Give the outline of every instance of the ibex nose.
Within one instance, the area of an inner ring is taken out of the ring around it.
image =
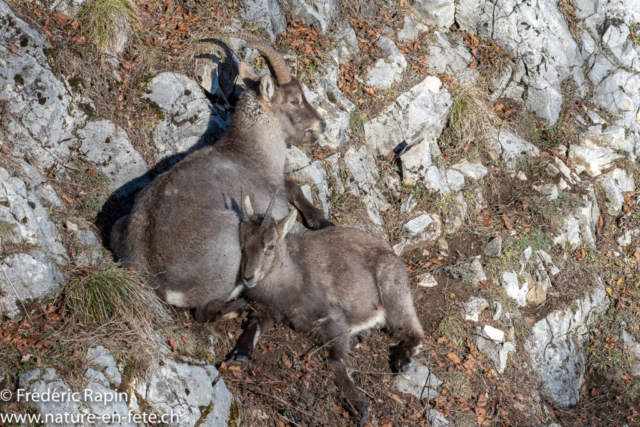
[[[248,277],[246,276],[243,277],[245,282],[247,283],[251,283],[255,276],[255,274]]]

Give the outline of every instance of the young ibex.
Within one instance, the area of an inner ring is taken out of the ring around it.
[[[273,320],[289,323],[294,329],[311,333],[329,348],[329,363],[336,374],[336,380],[352,410],[364,418],[368,417],[367,404],[347,372],[343,361],[349,350],[349,336],[379,325],[385,326],[392,335],[401,340],[392,355],[392,365],[399,371],[405,371],[413,357],[422,346],[423,332],[412,301],[405,265],[387,244],[355,228],[336,227],[285,237],[296,219],[296,209],[280,221],[273,220],[270,205],[262,220],[254,215],[248,196],[244,203],[240,233],[242,252],[241,272],[247,297],[261,304],[266,310],[252,319],[236,347],[234,357],[238,360],[248,360],[259,335],[272,327]]]
[[[288,202],[298,207],[310,228],[323,228],[332,224],[305,198],[298,185],[284,180],[284,167],[287,144],[314,143],[327,124],[305,97],[300,83],[291,76],[282,56],[254,36],[234,33],[229,35],[247,40],[270,61],[277,81],[269,75],[259,76],[244,61],[240,65],[240,73],[247,86],[237,104],[231,124],[225,136],[212,145],[191,153],[172,169],[159,176],[138,195],[130,214],[116,222],[111,235],[112,249],[125,266],[134,268],[148,275],[149,283],[165,301],[177,307],[195,308],[196,321],[205,322],[241,309],[246,303],[243,298],[225,305],[243,290],[238,277],[241,255],[238,233],[240,220],[240,198],[243,191],[254,200],[257,211],[264,212],[274,191],[280,190],[273,211],[274,218],[283,218],[289,211]]]

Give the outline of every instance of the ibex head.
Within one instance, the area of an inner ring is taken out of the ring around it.
[[[323,133],[326,127],[326,122],[320,115],[309,103],[298,80],[292,77],[282,55],[266,44],[257,37],[247,33],[231,33],[226,36],[240,38],[251,43],[247,46],[257,50],[269,61],[275,74],[275,79],[268,75],[260,77],[253,68],[244,62],[240,62],[240,75],[250,89],[257,91],[258,99],[263,109],[278,121],[287,136],[286,144],[315,143],[318,139],[318,134]]]
[[[270,273],[281,257],[281,253],[286,249],[284,238],[296,221],[297,212],[295,208],[284,219],[277,221],[272,218],[272,211],[277,195],[276,191],[262,220],[253,214],[253,210],[248,195],[241,204],[242,220],[240,227],[240,242],[242,250],[241,275],[245,286],[252,288],[261,280]]]

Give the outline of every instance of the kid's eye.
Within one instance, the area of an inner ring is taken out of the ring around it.
[[[299,100],[293,100],[289,102],[292,103],[290,104],[296,106],[299,105]]]
[[[267,246],[266,251],[273,251],[275,249],[275,245],[271,244],[272,245]]]

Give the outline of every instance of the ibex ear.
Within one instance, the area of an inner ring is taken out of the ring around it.
[[[267,74],[263,76],[260,80],[260,93],[263,99],[268,102],[272,102],[274,98],[276,93],[275,82],[271,76]]]
[[[291,229],[295,223],[297,218],[297,211],[294,207],[289,214],[284,219],[279,221],[277,227],[282,237],[286,236],[286,235]]]
[[[241,60],[239,64],[239,76],[244,80],[246,85],[248,81],[256,82],[260,80],[260,77],[256,71],[250,66],[245,62]]]

